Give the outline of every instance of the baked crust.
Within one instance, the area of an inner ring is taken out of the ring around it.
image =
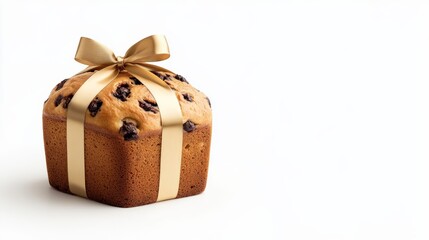
[[[89,199],[120,207],[131,207],[156,202],[159,184],[161,133],[160,117],[154,99],[145,86],[136,81],[127,73],[122,73],[97,95],[97,99],[102,102],[101,107],[94,111],[100,104],[95,103],[92,109],[87,111],[85,123],[85,170],[87,195]],[[182,161],[178,198],[199,194],[204,191],[206,185],[208,168],[211,136],[211,109],[209,100],[204,94],[191,86],[182,78],[176,79],[174,75],[167,75],[158,72],[163,75],[165,80],[176,93],[182,110],[184,126]],[[49,181],[51,186],[61,191],[69,193],[67,168],[66,125],[67,98],[73,94],[93,73],[85,73],[73,77],[61,83],[54,88],[44,105],[43,116],[43,126],[45,150]],[[133,138],[126,134],[127,128],[123,128],[125,122],[131,122],[137,131]],[[117,90],[124,84],[128,85],[129,93],[126,89],[122,92]]]
[[[114,80],[99,93],[96,98],[103,102],[95,116],[92,116],[90,111],[86,111],[86,117],[85,124],[97,128],[98,130],[114,134],[118,133],[124,119],[134,120],[137,124],[138,132],[144,132],[161,129],[160,120],[160,114],[144,110],[139,103],[144,101],[155,104],[155,100],[146,87],[140,83],[136,83],[129,74],[125,72],[121,72],[115,80]],[[171,77],[165,81],[175,92],[180,104],[183,116],[183,123],[190,120],[197,125],[201,124],[206,125],[211,124],[212,117],[210,104],[208,98],[201,92],[193,87],[188,82],[177,80],[174,74],[167,74]],[[44,105],[43,113],[53,118],[65,119],[66,115],[67,109],[64,105],[68,96],[74,94],[77,90],[89,77],[93,75],[93,72],[88,72],[73,77],[64,82],[58,90],[58,85],[52,90],[48,99]],[[124,101],[114,96],[117,92],[118,87],[124,84],[128,84],[130,93]],[[190,96],[192,101],[185,100],[185,96]],[[164,76],[168,73],[159,72]],[[59,104],[55,103],[61,97]]]

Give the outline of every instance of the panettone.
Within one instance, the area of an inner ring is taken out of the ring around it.
[[[97,94],[87,108],[85,122],[85,174],[87,198],[119,207],[131,207],[156,202],[158,193],[160,169],[161,128],[159,108],[152,95],[140,81],[126,72],[121,72],[118,77]],[[185,78],[179,75],[165,72],[152,72],[167,83],[175,93],[179,102],[183,117],[183,140],[180,182],[177,198],[199,194],[204,191],[207,179],[211,136],[212,118],[210,101],[204,94],[190,85]],[[69,193],[67,166],[66,118],[68,105],[74,94],[87,79],[95,73],[86,72],[62,81],[57,84],[44,104],[43,115],[43,125],[46,159],[49,181],[51,186],[61,191]]]

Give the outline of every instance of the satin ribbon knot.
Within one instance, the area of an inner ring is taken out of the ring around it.
[[[119,70],[121,71],[125,70],[125,63],[123,57],[119,56],[116,57],[117,61],[116,63],[117,65]]]

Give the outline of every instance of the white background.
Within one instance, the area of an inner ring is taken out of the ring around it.
[[[14,1],[1,1],[0,13],[0,239],[181,239],[390,239],[429,239],[429,2],[408,0],[316,1],[214,1],[210,2],[178,1],[165,2],[157,1]],[[87,36],[104,43],[120,55],[131,45],[142,38],[157,33],[166,34],[172,54],[170,59],[159,64],[185,76],[195,86],[211,97],[214,117],[213,139],[207,192],[198,196],[128,209],[116,208],[58,192],[49,187],[44,159],[41,118],[43,102],[56,83],[85,67],[73,60],[80,36]]]

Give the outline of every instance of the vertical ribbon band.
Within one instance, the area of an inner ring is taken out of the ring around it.
[[[181,108],[175,94],[167,84],[149,71],[160,71],[171,72],[166,69],[145,62],[163,61],[169,57],[168,45],[164,36],[154,35],[137,42],[129,49],[124,57],[116,57],[112,51],[98,42],[88,38],[81,38],[76,55],[75,60],[89,66],[83,72],[94,70],[99,70],[90,77],[76,92],[69,104],[67,115],[67,165],[69,188],[72,193],[87,198],[86,189],[85,174],[84,129],[85,115],[89,104],[103,88],[116,78],[120,71],[126,71],[142,82],[149,90],[158,104],[161,118],[162,136],[160,162],[160,175],[157,201],[176,198],[179,188],[182,152],[182,145],[183,137]]]

